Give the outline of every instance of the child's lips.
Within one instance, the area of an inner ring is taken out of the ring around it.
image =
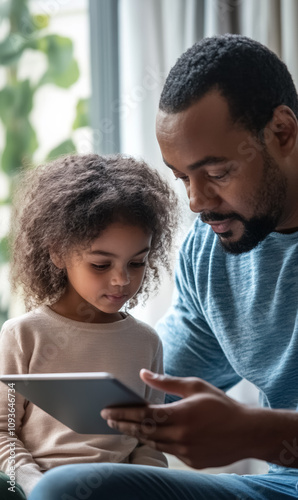
[[[114,303],[123,302],[124,299],[125,301],[128,296],[127,294],[116,295],[114,294],[106,294],[105,297],[110,301]]]

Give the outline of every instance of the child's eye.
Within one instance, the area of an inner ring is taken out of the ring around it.
[[[179,176],[181,177],[175,176],[175,180],[181,180],[185,183],[187,183],[189,180],[188,176]]]
[[[111,265],[109,264],[91,264],[92,267],[98,270],[102,270],[109,269],[107,268]]]

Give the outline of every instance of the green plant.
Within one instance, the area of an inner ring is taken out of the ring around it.
[[[79,78],[79,68],[73,54],[73,44],[71,39],[59,35],[46,33],[50,20],[49,16],[44,14],[34,15],[29,11],[29,0],[3,0],[0,6],[0,18],[6,22],[9,28],[6,37],[0,43],[0,65],[4,67],[6,75],[5,84],[0,90],[0,119],[4,128],[5,140],[5,145],[1,155],[1,171],[9,177],[11,186],[14,177],[25,164],[33,164],[33,156],[38,147],[37,135],[32,124],[30,116],[34,105],[34,97],[36,93],[42,86],[50,84],[66,89],[72,86]],[[46,64],[46,69],[37,82],[30,79],[21,79],[20,65],[23,57],[27,50],[39,51],[45,56]],[[88,113],[88,100],[80,99],[77,105],[77,114],[73,125],[73,129],[89,124]],[[48,153],[47,159],[51,159],[59,155],[75,151],[75,145],[71,136]],[[7,237],[0,239],[0,265],[9,260]],[[9,205],[11,200],[10,192],[5,200],[1,200],[1,204]]]

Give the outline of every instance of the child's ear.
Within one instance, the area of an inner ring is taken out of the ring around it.
[[[65,268],[65,264],[64,260],[59,254],[54,251],[50,251],[50,256],[51,260],[55,266],[59,269],[63,269]]]

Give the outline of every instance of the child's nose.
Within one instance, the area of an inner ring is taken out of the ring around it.
[[[111,284],[115,286],[117,285],[120,286],[124,286],[129,284],[130,282],[130,278],[129,273],[127,269],[122,269],[120,270],[114,270],[111,281]]]

